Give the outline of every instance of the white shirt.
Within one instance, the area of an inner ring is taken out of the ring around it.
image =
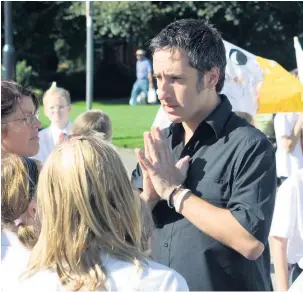
[[[108,256],[103,256],[102,258],[107,274],[106,287],[108,291],[189,291],[186,282],[183,277],[173,270],[169,268],[152,261],[148,261],[148,266],[142,266],[142,270],[138,271],[136,266],[130,263],[121,261]],[[62,286],[56,273],[50,270],[40,272],[25,280],[23,280],[22,285],[23,291],[48,291],[52,292],[57,291],[66,291],[66,289]]]
[[[44,164],[48,157],[59,141],[59,135],[63,133],[67,135],[69,134],[72,124],[69,122],[67,126],[63,129],[60,129],[56,127],[52,126],[48,127],[44,129],[39,132],[39,141],[40,147],[39,152],[35,157],[31,157],[40,161]]]
[[[163,129],[169,127],[172,122],[169,119],[168,115],[165,111],[161,105],[158,111],[154,121],[152,127],[160,127],[158,128]]]
[[[300,113],[277,113],[274,120],[274,126],[277,144],[276,159],[277,177],[288,177],[295,173],[298,169],[303,168],[303,156],[300,139],[299,138],[292,152],[288,153],[282,146],[281,139],[282,136],[291,136],[293,133],[293,129],[299,117]]]
[[[302,292],[303,290],[303,272],[302,272],[291,286],[288,291],[289,292]]]
[[[276,236],[288,239],[287,248],[287,257],[290,264],[298,263],[298,265],[303,269],[303,168],[294,175],[288,178],[280,187],[277,193],[274,211],[270,233],[270,236]]]
[[[30,252],[19,240],[16,233],[8,231],[1,231],[1,264],[0,271],[1,279],[0,281],[1,291],[5,292],[6,291],[21,291],[19,284],[19,278],[26,270],[27,263],[29,258]]]

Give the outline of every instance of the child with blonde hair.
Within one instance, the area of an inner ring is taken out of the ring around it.
[[[26,266],[29,256],[30,251],[36,243],[38,238],[36,215],[36,208],[35,193],[40,167],[40,163],[31,159],[19,156],[15,154],[6,153],[1,162],[1,291],[17,291],[18,278],[26,270]]]
[[[141,200],[139,195],[134,193],[125,168],[118,154],[110,143],[106,141],[101,133],[94,132],[85,136],[74,136],[64,141],[56,147],[45,164],[40,175],[37,194],[38,200],[38,206],[42,219],[40,236],[31,256],[28,277],[23,282],[23,288],[33,291],[45,291],[45,282],[49,291],[57,291],[63,289],[78,291],[94,291],[98,290],[117,291],[189,291],[184,278],[172,270],[148,259],[146,244],[146,227],[148,223],[143,221]]]
[[[44,164],[49,155],[54,148],[60,141],[63,137],[69,134],[71,126],[71,122],[69,120],[69,114],[71,110],[71,101],[69,92],[66,89],[58,87],[57,86],[56,82],[53,82],[51,86],[45,93],[43,97],[44,112],[51,122],[50,126],[44,129],[39,132],[40,148],[39,153],[33,158],[40,160]]]
[[[112,139],[112,124],[110,119],[108,115],[102,111],[98,110],[94,109],[96,110],[89,110],[79,115],[73,123],[72,127],[71,128],[71,134],[74,135],[80,135],[85,134],[91,131],[95,131],[101,133],[103,133],[106,140],[111,141]]]

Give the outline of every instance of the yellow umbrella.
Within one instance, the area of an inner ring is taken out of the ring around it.
[[[259,92],[258,102],[259,106],[258,109],[258,113],[266,113],[289,112],[296,112],[303,111],[303,85],[292,75],[276,62],[259,57],[257,57],[257,61],[261,68],[264,75],[264,80]]]

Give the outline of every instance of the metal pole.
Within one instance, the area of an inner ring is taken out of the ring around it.
[[[87,39],[86,61],[86,107],[88,111],[92,108],[93,92],[93,82],[94,78],[93,65],[94,59],[93,61],[94,54],[93,33],[93,24],[92,20],[93,8],[93,1],[86,0],[86,17]]]
[[[7,80],[14,80],[15,74],[15,50],[13,46],[12,20],[12,1],[4,1],[4,20],[5,40],[5,44],[3,48],[3,57],[4,75],[4,79]]]

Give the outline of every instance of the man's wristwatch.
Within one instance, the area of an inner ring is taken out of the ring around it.
[[[180,213],[181,205],[187,193],[192,192],[188,189],[185,189],[181,183],[180,185],[173,189],[167,199],[167,203],[169,208],[175,208],[176,212]],[[174,204],[173,202],[173,198],[176,194],[177,196],[175,202]]]
[[[185,198],[187,194],[191,192],[189,189],[179,189],[181,190],[177,191],[175,195],[176,197],[174,204],[174,205],[176,212],[181,213],[181,207],[182,203]]]
[[[172,202],[173,197],[177,191],[181,188],[182,188],[182,184],[180,184],[180,185],[173,189],[167,198],[167,203],[169,208],[174,208],[174,206]]]

